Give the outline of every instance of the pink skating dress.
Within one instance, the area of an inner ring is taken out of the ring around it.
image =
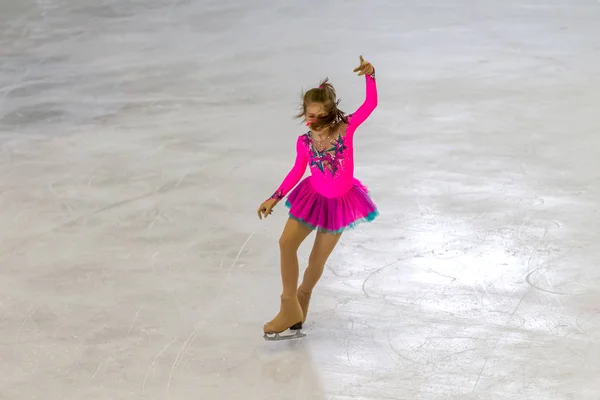
[[[315,146],[309,132],[298,137],[296,145],[296,160],[293,167],[271,198],[281,200],[289,193],[286,205],[289,209],[289,216],[311,228],[322,232],[339,233],[361,222],[374,220],[379,214],[376,206],[371,199],[366,188],[354,175],[354,149],[353,138],[356,130],[369,116],[377,106],[378,100],[375,75],[365,75],[366,85],[366,100],[353,114],[349,115],[346,131],[331,141],[331,145],[320,151]],[[310,167],[311,175],[298,184],[305,172],[308,164]]]

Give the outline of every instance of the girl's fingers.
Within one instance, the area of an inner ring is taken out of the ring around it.
[[[365,61],[362,55],[359,57],[360,61],[360,65],[353,70],[353,72],[359,72],[357,76],[361,76],[371,69],[371,65],[370,63]]]

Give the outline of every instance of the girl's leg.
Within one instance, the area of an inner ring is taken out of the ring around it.
[[[330,255],[341,238],[341,233],[337,234],[330,233],[318,232],[309,258],[309,264],[304,274],[303,280],[298,290],[298,298],[303,311],[304,321],[307,315],[310,298],[312,291],[323,274],[324,267]]]
[[[281,297],[281,306],[279,314],[271,321],[264,326],[265,333],[278,333],[286,330],[303,319],[302,310],[298,301],[297,294],[297,290],[299,274],[299,266],[298,262],[297,251],[303,241],[313,230],[290,218],[287,222],[279,241],[280,251],[281,274],[283,289]]]
[[[299,266],[297,252],[301,244],[313,230],[290,218],[287,222],[279,241],[281,273],[283,288],[282,297],[295,297],[298,283],[299,273]]]

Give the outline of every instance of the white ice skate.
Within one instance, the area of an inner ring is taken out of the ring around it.
[[[265,325],[263,331],[265,340],[272,341],[288,340],[301,338],[307,336],[301,332],[303,317],[302,309],[296,297],[295,297],[281,298],[281,306],[280,311],[274,319]],[[291,334],[287,334],[287,332],[292,332]],[[285,331],[286,335],[282,335]]]
[[[302,333],[301,329],[295,330],[290,329],[280,333],[264,333],[264,339],[268,341],[280,341],[287,340],[298,339],[306,337],[306,334]],[[287,332],[292,332],[289,334],[283,334]]]

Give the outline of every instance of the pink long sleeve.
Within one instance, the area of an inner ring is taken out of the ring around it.
[[[373,72],[373,75],[365,75],[366,85],[366,97],[363,103],[350,117],[347,133],[352,135],[357,127],[361,125],[370,115],[378,105],[378,96],[375,75]]]
[[[305,144],[302,139],[302,137],[299,137],[296,144],[296,157],[295,164],[287,175],[278,189],[270,198],[280,200],[286,196],[298,183],[305,173],[308,162],[305,149]]]

